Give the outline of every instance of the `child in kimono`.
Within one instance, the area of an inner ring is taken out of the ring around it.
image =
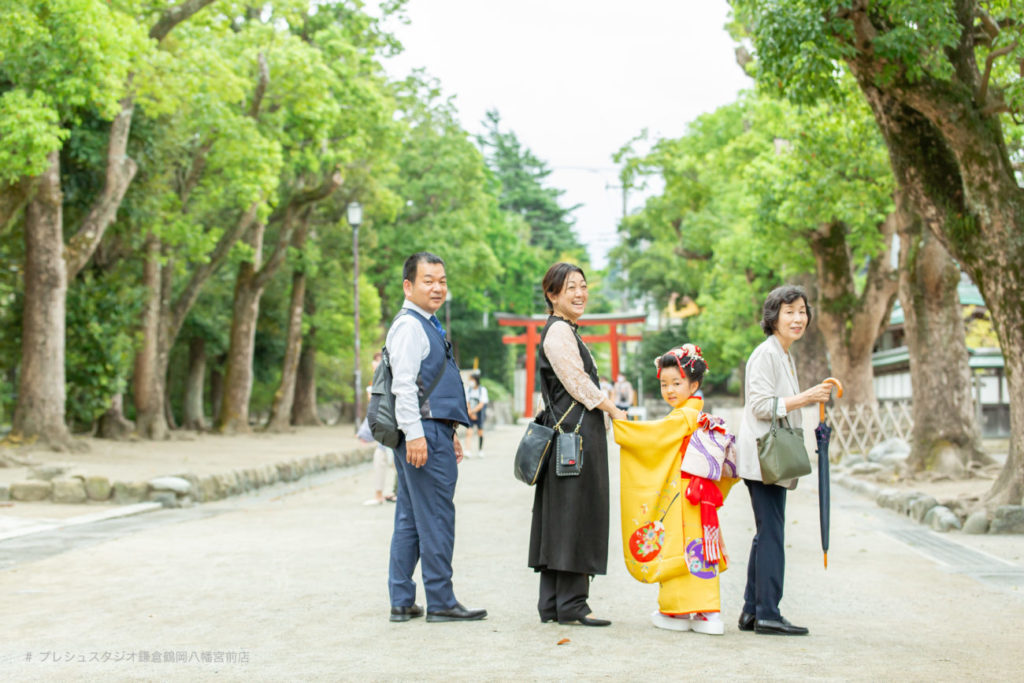
[[[650,617],[657,628],[717,635],[725,633],[720,614],[719,572],[726,570],[727,561],[716,514],[736,479],[734,437],[726,432],[721,420],[701,412],[704,400],[696,396],[708,367],[699,347],[689,343],[663,354],[655,361],[663,399],[674,409],[662,420],[643,422],[615,421],[615,440],[621,447],[621,510],[624,556],[628,570],[638,581],[660,584],[658,607]]]

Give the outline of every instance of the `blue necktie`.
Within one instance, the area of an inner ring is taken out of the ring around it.
[[[440,334],[443,340],[447,337],[444,329],[436,316],[432,315],[429,319],[431,323],[434,327]]]

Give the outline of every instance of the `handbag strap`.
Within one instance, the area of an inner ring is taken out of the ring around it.
[[[561,431],[560,426],[562,422],[576,404],[574,399],[569,407],[554,426],[553,429],[556,431]],[[579,429],[579,425],[577,425],[577,430]],[[581,415],[581,422],[582,420],[582,413]]]
[[[574,429],[574,433],[579,433],[581,426],[583,418],[586,412],[586,408],[581,403],[581,410],[580,417]]]
[[[553,427],[555,431],[561,432],[560,426],[563,421],[568,415],[572,408],[577,405],[577,401],[573,399],[570,405],[565,412]],[[548,395],[546,390],[546,386],[545,382],[541,381],[541,392],[545,405],[545,409],[553,409],[553,404]],[[583,418],[586,412],[586,408],[581,403],[581,412],[579,420],[575,426],[574,433],[579,433]],[[574,336],[579,340],[579,336],[575,329],[573,329]]]
[[[779,396],[774,396],[773,399],[772,415],[771,420],[770,431],[774,432],[777,430],[779,423],[784,423],[784,427],[788,429],[791,428],[788,417],[778,418],[777,407],[779,400]]]

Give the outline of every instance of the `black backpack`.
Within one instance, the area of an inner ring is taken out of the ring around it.
[[[393,377],[389,354],[386,347],[382,347],[382,358],[373,375],[370,399],[367,414],[367,420],[374,439],[383,445],[392,448],[396,448],[402,438],[402,433],[398,426],[395,411],[395,398],[392,392]],[[429,397],[440,381],[444,373],[443,367],[425,392],[424,396]]]

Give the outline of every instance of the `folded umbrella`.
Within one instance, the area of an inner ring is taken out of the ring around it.
[[[819,517],[822,549],[824,556],[824,566],[827,570],[827,554],[829,545],[830,505],[830,479],[828,450],[832,429],[825,422],[825,403],[820,403],[819,408],[819,425],[814,429],[817,443],[818,467]],[[842,397],[844,391],[841,384],[837,379],[829,377],[822,382],[835,385],[837,392],[837,397]]]

